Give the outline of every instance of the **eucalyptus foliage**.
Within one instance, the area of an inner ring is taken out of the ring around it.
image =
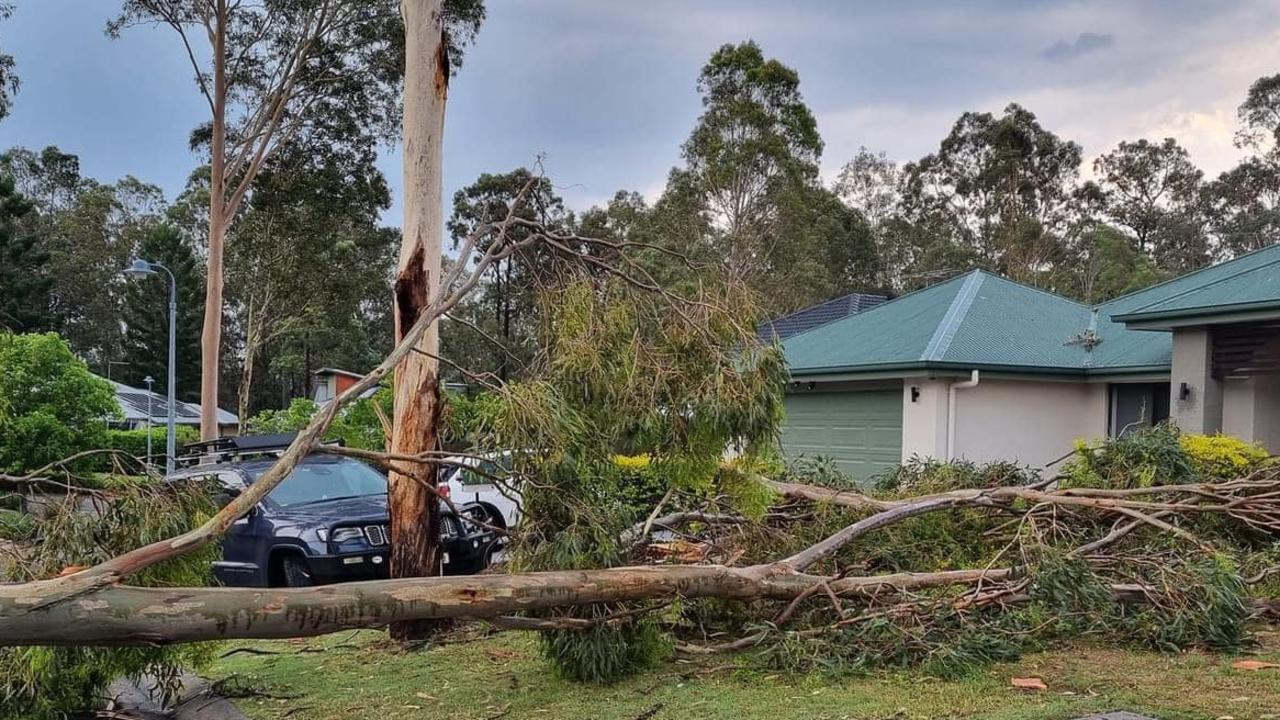
[[[546,319],[530,379],[501,387],[493,397],[491,411],[476,418],[471,433],[482,447],[515,448],[513,473],[522,478],[527,531],[516,546],[514,562],[521,569],[599,568],[618,565],[626,557],[618,539],[624,529],[641,519],[668,490],[703,498],[723,494],[728,502],[761,508],[761,487],[719,467],[727,449],[738,450],[740,465],[769,456],[780,419],[785,370],[778,347],[760,345],[755,338],[751,296],[732,284],[707,285],[695,298],[675,303],[661,294],[638,290],[616,278],[578,278],[543,295],[541,316]],[[544,635],[543,650],[561,673],[580,680],[610,681],[653,660],[666,647],[651,619],[598,626],[589,632],[553,631]],[[597,607],[573,611],[576,617],[601,617],[617,609]],[[641,472],[635,463],[618,462],[617,454],[647,457]]]
[[[0,522],[0,542],[12,551],[0,556],[0,577],[6,582],[19,582],[55,576],[65,570],[99,563],[137,546],[181,534],[207,519],[216,510],[211,486],[201,481],[180,486],[120,483],[110,495],[91,500],[72,496],[37,520]],[[53,720],[101,707],[107,698],[106,688],[118,678],[148,675],[169,698],[179,689],[178,677],[183,671],[198,667],[213,658],[216,645],[207,643],[153,648],[62,647],[30,647],[0,648],[0,719]],[[130,584],[142,586],[199,586],[211,583],[210,563],[220,555],[217,543],[165,562],[130,577]]]

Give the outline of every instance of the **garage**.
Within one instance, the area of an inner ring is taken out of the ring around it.
[[[840,392],[791,393],[785,398],[786,418],[783,425],[782,444],[784,454],[789,458],[824,456],[833,460],[838,467],[855,479],[864,480],[901,462],[903,411],[902,389],[893,389]]]

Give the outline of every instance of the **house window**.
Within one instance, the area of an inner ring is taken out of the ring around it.
[[[1158,383],[1134,383],[1112,384],[1110,388],[1110,410],[1109,435],[1115,437],[1162,422],[1169,418],[1171,385],[1167,381]]]

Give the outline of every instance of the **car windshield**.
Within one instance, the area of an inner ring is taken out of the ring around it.
[[[307,463],[299,466],[268,495],[269,500],[282,507],[289,507],[345,498],[387,494],[387,481],[384,476],[362,463],[353,461]]]

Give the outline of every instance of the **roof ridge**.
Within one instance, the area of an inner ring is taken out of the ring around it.
[[[1010,278],[1000,274],[982,270],[977,270],[988,276],[1025,289],[1063,301],[1076,305],[1085,310],[1090,310],[1097,306],[1088,304],[1059,293]]]
[[[1134,308],[1125,314],[1136,314],[1141,313],[1153,306],[1164,304],[1173,300],[1185,297],[1191,294],[1227,281],[1236,279],[1259,270],[1267,269],[1280,263],[1280,256],[1275,259],[1231,274],[1203,284],[1197,285],[1152,302]]]
[[[1124,299],[1179,281],[1240,260],[1275,249],[1280,246],[1280,241],[1260,248],[1250,251],[1224,261],[1207,265],[1140,289],[1134,290],[1098,304],[1099,307],[1112,304]],[[1228,277],[1235,277],[1234,273]]]
[[[987,275],[983,270],[973,270],[966,278],[930,339],[920,359],[926,361],[938,361],[945,355]]]

